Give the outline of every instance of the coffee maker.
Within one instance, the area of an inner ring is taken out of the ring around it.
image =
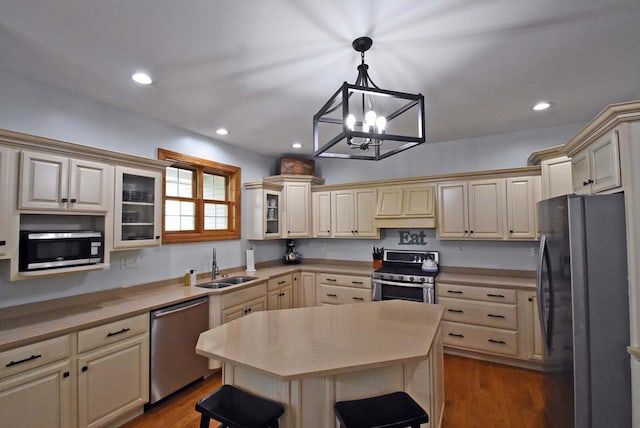
[[[301,258],[300,254],[295,251],[295,241],[290,239],[285,242],[287,250],[283,257],[284,264],[296,264],[301,262]]]

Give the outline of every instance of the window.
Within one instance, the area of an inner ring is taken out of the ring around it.
[[[163,207],[164,216],[163,231],[163,242],[170,243],[240,239],[240,168],[158,148],[158,159],[171,161],[172,165],[166,168],[164,176]]]

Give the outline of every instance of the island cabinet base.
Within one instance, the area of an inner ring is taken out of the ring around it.
[[[285,412],[280,419],[280,428],[302,428],[309,427],[340,428],[332,407],[336,401],[365,398],[397,391],[404,391],[410,394],[418,404],[423,407],[429,416],[429,423],[420,425],[424,428],[440,428],[444,408],[443,361],[441,341],[439,347],[435,346],[428,359],[420,361],[349,372],[335,375],[305,378],[297,380],[285,381],[252,369],[223,362],[223,382],[268,399],[281,403],[285,408]]]

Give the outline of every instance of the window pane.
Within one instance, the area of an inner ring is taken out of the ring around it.
[[[180,214],[180,202],[178,201],[171,200],[167,200],[165,204],[165,214],[168,216],[175,216]]]
[[[168,200],[165,205],[165,230],[170,231],[186,231],[195,230],[195,203],[193,202]]]
[[[224,230],[228,229],[228,219],[227,217],[228,209],[227,205],[221,204],[205,204],[205,211],[204,226],[205,230]]]
[[[180,229],[180,217],[178,216],[171,216],[167,215],[165,218],[165,230],[170,231],[179,231]]]
[[[213,189],[214,195],[213,199],[218,200],[226,200],[226,177],[217,175],[214,178],[214,184]]]
[[[194,179],[194,173],[190,170],[171,167],[167,167],[166,172],[165,196],[181,197],[185,197],[189,198],[193,197]]]
[[[226,200],[226,177],[222,176],[205,173],[203,180],[203,198],[210,200]]]

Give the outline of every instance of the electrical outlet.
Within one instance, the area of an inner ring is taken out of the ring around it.
[[[458,252],[462,253],[463,251],[463,245],[459,244],[457,248]]]
[[[538,247],[532,247],[531,250],[531,254],[532,256],[536,256],[538,253]]]
[[[134,256],[123,257],[121,260],[121,269],[128,269],[135,268],[139,267],[140,263],[140,256],[136,255]]]

